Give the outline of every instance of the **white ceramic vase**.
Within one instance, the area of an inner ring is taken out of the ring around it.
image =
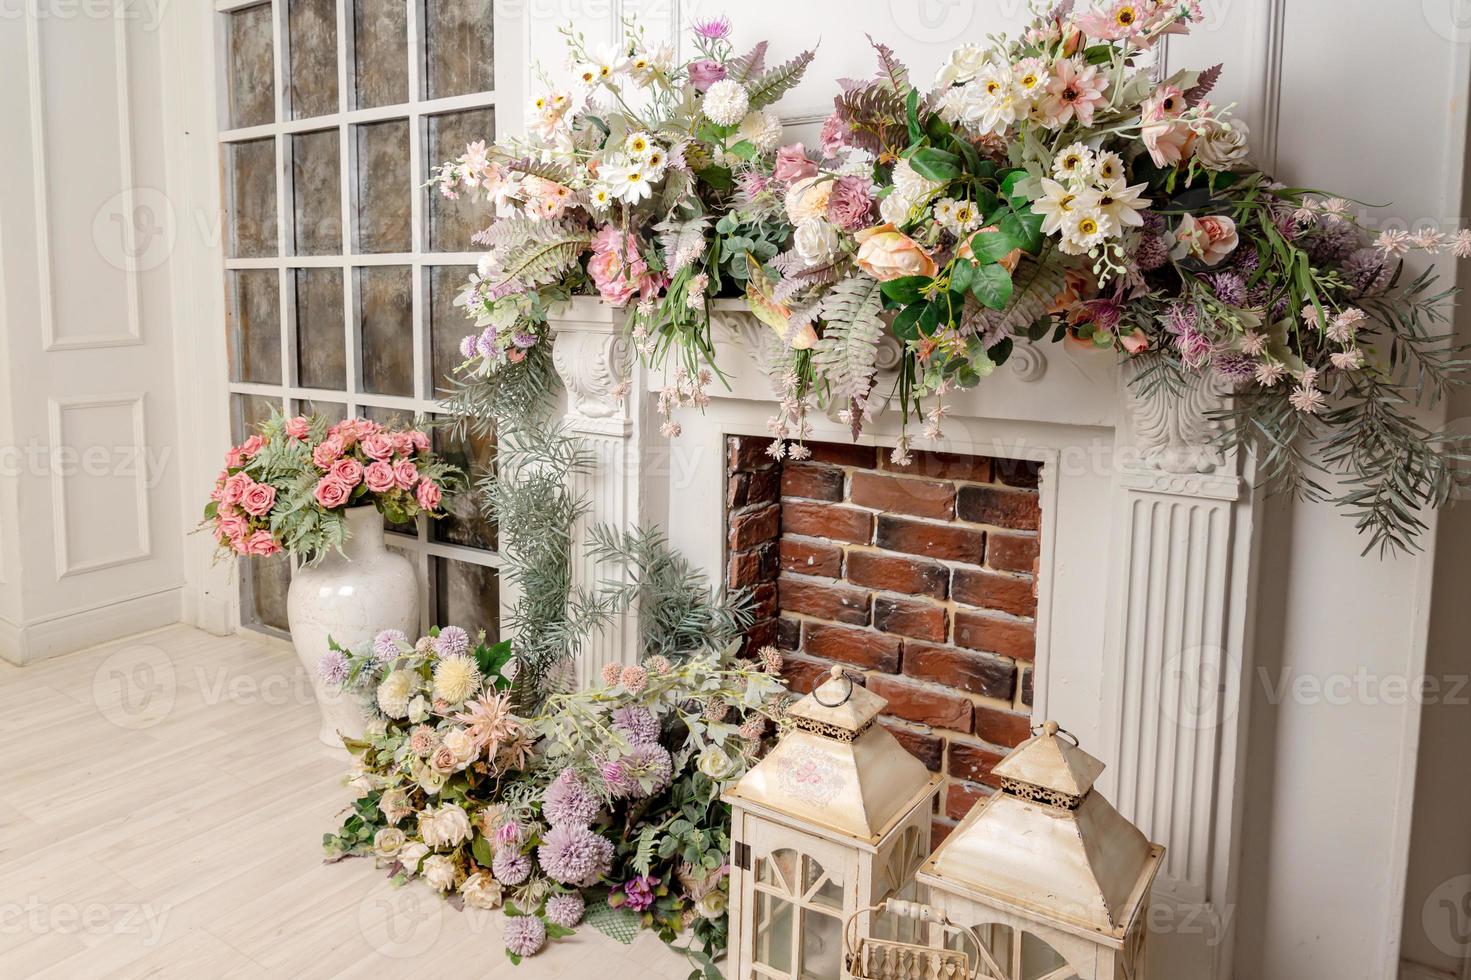
[[[295,650],[312,682],[322,719],[318,738],[325,744],[341,748],[341,735],[357,738],[364,734],[365,718],[355,697],[324,684],[316,667],[328,648],[328,636],[345,649],[358,650],[383,629],[401,629],[411,641],[416,637],[419,617],[416,571],[406,557],[385,547],[383,517],[372,505],[347,509],[348,536],[341,553],[332,550],[317,563],[297,569],[289,587],[287,607],[289,624]]]

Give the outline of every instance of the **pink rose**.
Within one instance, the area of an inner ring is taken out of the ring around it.
[[[690,63],[688,70],[689,79],[697,91],[704,92],[710,88],[715,82],[723,80],[727,77],[726,69],[720,64],[710,59],[701,59]]]
[[[327,509],[334,509],[345,505],[351,497],[353,488],[348,484],[335,476],[329,475],[323,477],[318,483],[315,489],[315,498],[319,505]]]
[[[363,479],[363,467],[354,457],[343,457],[335,462],[329,471],[331,475],[354,487]]]
[[[414,444],[409,432],[399,432],[392,435],[392,439],[396,453],[405,457],[413,455],[415,449]]]
[[[935,260],[912,239],[896,230],[892,224],[883,224],[860,232],[855,236],[860,245],[854,260],[858,266],[881,282],[914,275],[933,277],[938,269]]]
[[[385,460],[390,458],[395,450],[395,442],[391,436],[381,433],[374,433],[363,439],[361,445],[362,451],[371,458],[377,460]]]
[[[227,452],[225,456],[225,469],[239,469],[245,462],[243,451],[240,446],[232,446]]]
[[[846,145],[848,129],[847,125],[837,113],[833,113],[824,121],[820,134],[820,142],[823,153],[829,157],[833,157]]]
[[[1177,245],[1171,255],[1177,259],[1189,256],[1197,258],[1209,266],[1214,266],[1236,249],[1239,242],[1235,221],[1228,216],[1208,216],[1197,218],[1187,212],[1181,219],[1175,231]]]
[[[270,557],[278,553],[282,549],[268,530],[262,529],[256,531],[245,542],[244,554],[256,557]]]
[[[298,440],[304,440],[308,438],[310,430],[310,420],[304,416],[297,416],[287,421],[284,426],[284,430],[287,435]]]
[[[242,529],[239,533],[231,537],[230,542],[231,548],[237,553],[241,555],[248,555],[248,548],[249,534],[247,529]]]
[[[808,158],[803,143],[796,143],[782,147],[777,155],[772,174],[774,180],[791,183],[804,178],[817,175],[818,166]]]
[[[856,231],[868,225],[873,203],[873,182],[867,178],[856,176],[843,176],[835,181],[829,197],[827,215],[831,222],[846,231]]]
[[[384,461],[375,461],[367,466],[364,472],[364,481],[368,489],[375,493],[383,493],[393,488],[395,481],[394,467],[389,463]]]
[[[276,491],[274,487],[263,483],[253,483],[244,493],[240,502],[242,508],[249,514],[259,517],[265,516],[269,512],[275,501]]]
[[[420,506],[427,511],[433,511],[439,507],[442,497],[442,491],[433,481],[425,479],[419,484],[416,491],[416,498]]]
[[[411,444],[416,451],[423,452],[429,451],[431,447],[431,440],[427,434],[418,430],[412,430],[409,434]]]
[[[249,529],[249,519],[244,515],[232,508],[227,512],[222,512],[218,517],[216,526],[217,536],[234,540],[243,536]]]
[[[265,443],[263,437],[257,434],[248,438],[239,448],[242,455],[245,459],[253,458],[263,447]]]
[[[332,466],[342,454],[345,448],[344,444],[338,436],[334,435],[326,439],[313,450],[312,457],[314,465],[323,470],[330,470]]]
[[[394,464],[394,479],[397,486],[406,491],[411,489],[419,479],[418,469],[412,461],[403,459]]]
[[[622,305],[634,296],[645,283],[648,269],[638,250],[637,238],[630,234],[621,234],[618,228],[610,225],[598,233],[592,244],[593,258],[589,261],[588,270],[603,299],[615,305]]]
[[[238,472],[226,479],[221,491],[220,503],[232,505],[240,503],[248,489],[254,485],[254,481],[244,472]]]

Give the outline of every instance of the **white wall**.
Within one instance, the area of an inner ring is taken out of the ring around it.
[[[22,663],[178,619],[181,607],[185,519],[178,467],[178,421],[172,370],[174,331],[165,200],[159,34],[151,6],[42,3],[27,17],[13,4],[0,19],[0,117],[5,119],[4,145],[0,150],[0,250],[3,254],[5,354],[0,360],[0,424],[6,467],[0,515],[4,587],[0,610],[0,656]]]

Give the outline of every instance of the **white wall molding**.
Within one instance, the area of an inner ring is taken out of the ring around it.
[[[180,586],[164,590],[128,597],[93,607],[77,609],[23,625],[0,619],[0,658],[21,666],[175,623],[181,620],[183,591]]]

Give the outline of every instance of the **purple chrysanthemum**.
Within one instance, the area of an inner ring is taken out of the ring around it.
[[[507,950],[513,954],[523,957],[531,956],[540,951],[546,943],[546,925],[536,916],[508,916],[505,927],[504,936]]]
[[[1225,271],[1213,275],[1209,277],[1212,288],[1218,298],[1224,303],[1230,306],[1237,307],[1243,306],[1247,300],[1247,290],[1245,278],[1239,272]]]
[[[546,902],[545,915],[548,921],[563,928],[574,928],[581,920],[585,911],[585,902],[581,895],[576,893],[552,895]]]
[[[612,727],[632,744],[646,744],[659,741],[660,725],[658,719],[649,709],[638,706],[628,706],[614,711],[612,715]]]
[[[466,359],[474,358],[477,352],[477,343],[478,335],[472,334],[464,337],[460,343],[459,349],[462,357]]]
[[[375,659],[379,664],[387,663],[397,658],[401,652],[399,644],[408,645],[407,636],[402,630],[388,629],[379,632],[375,637],[373,643],[373,651]]]
[[[636,744],[629,754],[603,766],[603,775],[609,791],[613,796],[640,798],[650,796],[664,789],[669,783],[672,773],[672,759],[668,751],[656,743]]]
[[[340,686],[346,681],[349,671],[349,667],[346,656],[339,650],[330,650],[318,660],[317,669],[319,677],[329,685]]]
[[[1192,368],[1198,368],[1202,366],[1210,355],[1211,345],[1209,338],[1194,328],[1188,328],[1175,337],[1176,345],[1180,352],[1183,361]]]
[[[1242,244],[1231,257],[1230,266],[1245,275],[1249,275],[1257,269],[1260,263],[1260,255],[1255,246],[1248,244]]]
[[[1346,221],[1322,223],[1317,232],[1305,243],[1305,249],[1312,260],[1319,264],[1342,262],[1355,252],[1362,243],[1362,235],[1356,225]]]
[[[483,357],[495,357],[498,353],[496,332],[493,328],[487,327],[476,340],[476,353]]]
[[[497,849],[492,862],[492,871],[496,879],[504,885],[515,886],[525,882],[531,872],[531,863],[528,857],[513,847],[502,847]]]
[[[564,769],[560,775],[548,786],[543,795],[543,815],[552,826],[566,824],[588,825],[601,809],[601,802],[572,769]]]
[[[1351,286],[1355,294],[1359,296],[1377,294],[1387,287],[1393,275],[1393,265],[1381,252],[1373,248],[1363,248],[1354,252],[1346,259],[1342,268],[1342,273]]]
[[[732,30],[732,24],[728,17],[722,16],[704,19],[694,22],[693,29],[695,34],[704,39],[714,41],[723,40],[729,36]]]
[[[470,638],[466,630],[460,627],[451,625],[442,628],[434,642],[435,649],[441,657],[457,657],[464,656],[469,652],[470,644]]]
[[[585,826],[565,824],[551,827],[537,851],[539,864],[548,876],[559,883],[584,887],[592,885],[610,870],[614,853],[613,843]]]
[[[525,350],[535,346],[538,340],[537,336],[534,332],[517,330],[512,334],[512,341],[517,348]]]
[[[1254,376],[1257,361],[1242,353],[1230,352],[1216,356],[1211,363],[1212,370],[1219,376],[1234,385],[1239,385],[1251,380]]]

